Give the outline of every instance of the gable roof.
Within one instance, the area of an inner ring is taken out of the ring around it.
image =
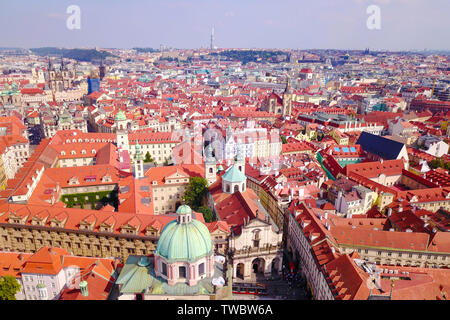
[[[358,139],[356,143],[360,145],[364,151],[372,153],[377,155],[383,158],[388,160],[392,160],[397,159],[402,149],[405,145],[399,142],[365,132],[362,132]]]

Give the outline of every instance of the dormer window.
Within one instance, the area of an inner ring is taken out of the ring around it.
[[[81,154],[86,154],[86,150],[83,149],[81,152]]]
[[[79,181],[77,177],[72,177],[69,181],[69,185],[79,184]]]
[[[76,153],[76,151],[72,150],[71,153],[73,155],[77,154]]]
[[[95,148],[94,150],[93,148],[91,151],[92,154],[95,154],[96,152]]]
[[[61,222],[57,220],[53,220],[52,222],[51,220],[51,227],[63,227]]]
[[[66,155],[65,151],[61,151],[61,155],[64,156]]]

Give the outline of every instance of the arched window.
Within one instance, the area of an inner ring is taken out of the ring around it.
[[[186,269],[186,267],[184,266],[180,266],[179,269],[179,278],[184,279],[185,279],[187,274]]]
[[[238,192],[239,191],[239,187],[240,186],[236,185],[234,187],[234,192]]]
[[[213,169],[211,168],[209,168],[209,173],[213,173]]]
[[[205,272],[205,264],[203,263],[201,263],[198,268],[198,270],[199,276],[203,275]]]
[[[256,231],[253,231],[253,243],[254,247],[259,247],[260,239],[260,232],[262,231],[258,230],[254,230]]]
[[[226,192],[228,192],[229,194],[230,190],[230,185],[226,185]]]

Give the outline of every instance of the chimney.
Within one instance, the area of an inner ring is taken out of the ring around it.
[[[24,258],[22,253],[20,253],[19,255],[19,259],[22,263],[24,259]]]
[[[89,296],[88,288],[88,284],[87,281],[84,280],[80,282],[80,290],[82,295],[86,297]]]
[[[401,205],[399,205],[398,212],[403,212],[403,209]]]
[[[392,208],[388,208],[388,212],[387,216],[390,217],[392,213]]]

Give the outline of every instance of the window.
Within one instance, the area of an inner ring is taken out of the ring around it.
[[[179,269],[179,278],[184,278],[182,279],[186,278],[186,267],[184,266],[180,266]]]
[[[162,263],[162,274],[165,276],[167,276],[167,266],[163,261]]]
[[[205,264],[203,263],[202,262],[199,266],[199,274],[200,276],[204,274],[205,272]]]

